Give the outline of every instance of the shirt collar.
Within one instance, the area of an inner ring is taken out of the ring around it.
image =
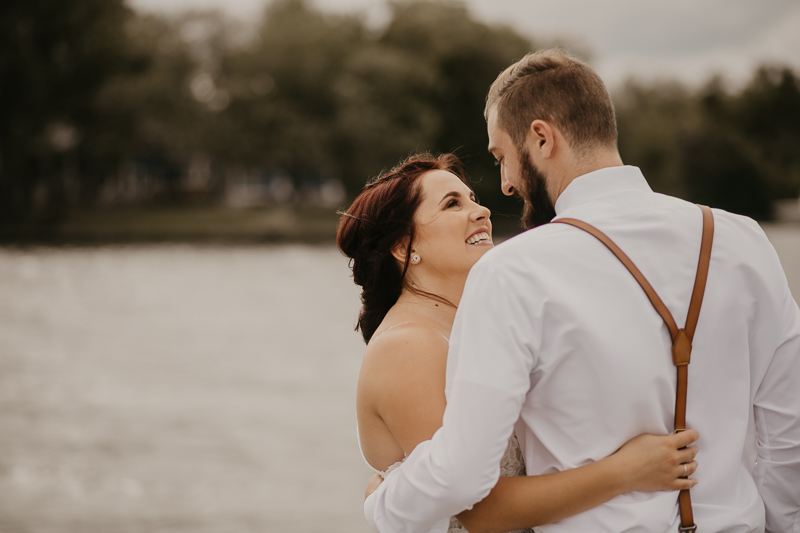
[[[653,192],[638,167],[626,165],[599,169],[577,177],[568,185],[558,198],[555,204],[555,210],[558,215],[570,208],[601,197],[617,193],[624,190],[631,190]]]

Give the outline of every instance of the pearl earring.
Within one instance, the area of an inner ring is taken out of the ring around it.
[[[420,259],[419,255],[415,254],[414,253],[411,257],[411,263],[416,264],[420,263]]]

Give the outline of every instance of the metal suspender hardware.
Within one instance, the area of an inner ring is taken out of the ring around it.
[[[553,220],[553,223],[561,223],[571,225],[587,232],[599,240],[623,263],[643,289],[654,307],[668,327],[671,337],[673,362],[677,369],[677,383],[675,417],[674,425],[676,433],[686,430],[686,410],[688,386],[688,367],[691,358],[692,342],[700,312],[708,274],[714,230],[714,223],[712,211],[707,206],[699,206],[703,215],[703,230],[697,272],[691,298],[685,327],[680,330],[668,309],[641,272],[624,252],[608,237],[598,229],[582,221],[568,218]],[[681,490],[679,494],[679,504],[681,523],[678,529],[680,533],[694,533],[697,529],[693,516],[691,500],[689,490]]]

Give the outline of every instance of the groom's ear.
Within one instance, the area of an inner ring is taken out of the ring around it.
[[[405,237],[401,239],[392,247],[391,252],[393,256],[398,261],[403,264],[407,261],[407,257],[409,242],[409,237]]]
[[[536,151],[540,157],[547,158],[552,156],[555,147],[556,133],[554,126],[545,120],[537,119],[531,123],[526,141],[527,141],[529,151]]]

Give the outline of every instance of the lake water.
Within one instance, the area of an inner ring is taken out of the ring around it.
[[[358,291],[348,276],[347,263],[333,247],[199,247],[174,245],[124,247],[0,249],[0,529],[3,533],[278,532],[368,532],[360,509],[369,472],[360,459],[355,438],[354,391],[363,343],[353,328],[358,307]],[[800,226],[767,226],[767,231],[780,255],[795,295],[800,295]]]

